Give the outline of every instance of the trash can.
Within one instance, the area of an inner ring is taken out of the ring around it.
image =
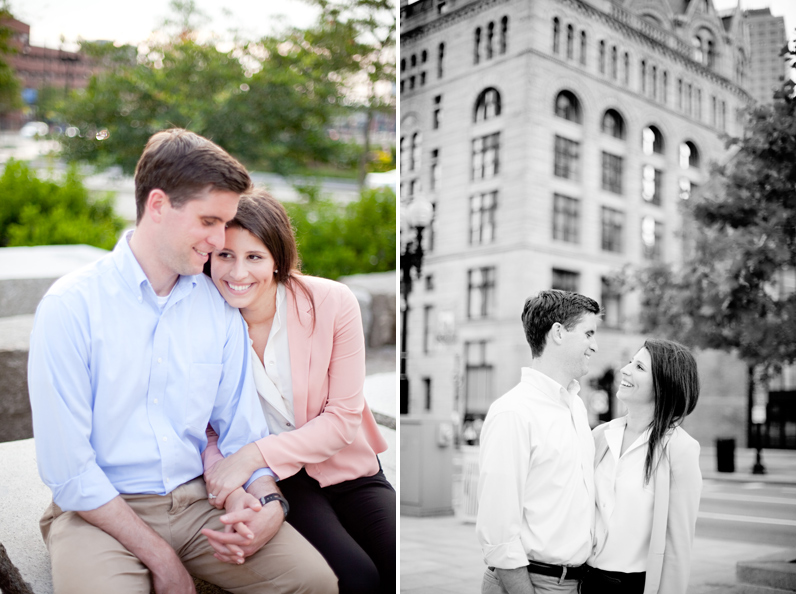
[[[717,472],[733,473],[735,470],[735,438],[718,438],[716,441],[717,465]]]

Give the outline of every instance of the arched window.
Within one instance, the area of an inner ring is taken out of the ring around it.
[[[692,38],[693,54],[693,58],[696,62],[701,63],[703,62],[703,58],[702,45],[700,38],[696,36]]]
[[[443,67],[445,44],[441,42],[438,47],[438,56],[437,73],[438,79],[443,77]]]
[[[599,72],[604,75],[605,72],[605,41],[601,40],[599,43]]]
[[[406,69],[406,59],[404,58],[402,58],[400,64],[400,68],[401,72],[404,72]]]
[[[642,60],[640,64],[640,73],[641,93],[646,95],[647,89],[647,67],[646,60]]]
[[[556,96],[555,109],[555,116],[577,123],[581,123],[581,113],[579,101],[577,99],[574,94],[569,91],[562,91]]]
[[[570,60],[574,58],[574,28],[570,23],[567,27],[566,53],[566,58]]]
[[[615,138],[621,139],[625,139],[625,127],[623,118],[615,109],[608,109],[603,115],[601,126],[601,131],[606,134]]]
[[[425,50],[423,50],[421,54],[421,63],[426,63],[427,61],[427,51]]]
[[[700,165],[700,159],[698,150],[694,143],[690,141],[681,142],[679,154],[680,167],[683,169],[694,168],[698,168]]]
[[[417,58],[416,54],[412,54],[410,60],[411,67],[414,68],[417,64]]]
[[[626,86],[629,85],[630,71],[630,64],[629,53],[625,51],[624,56],[624,83]]]
[[[611,52],[611,78],[616,81],[618,77],[618,58],[617,49],[614,45]]]
[[[553,20],[553,47],[552,49],[554,54],[558,54],[559,52],[560,25],[559,19],[556,16]]]
[[[708,39],[706,43],[707,47],[707,62],[706,64],[709,68],[713,68],[715,60],[714,43],[712,39]]]
[[[663,154],[665,148],[663,137],[659,129],[656,126],[652,125],[644,128],[642,132],[642,145],[643,153],[647,155],[658,154]]]
[[[501,115],[501,100],[499,92],[495,89],[491,87],[482,91],[476,100],[474,116],[474,122],[484,121],[497,116]]]
[[[421,165],[422,143],[422,135],[420,132],[416,132],[411,136],[410,156],[409,171],[419,171]]]
[[[652,98],[657,100],[658,96],[658,83],[657,66],[653,65],[651,69],[652,87]]]
[[[580,40],[580,64],[586,67],[587,63],[587,34],[585,31],[581,31]]]
[[[489,22],[487,29],[486,54],[486,59],[491,59],[493,56],[493,49],[494,27],[494,22]]]
[[[480,52],[481,32],[481,28],[477,27],[475,30],[474,51],[474,64],[478,64],[480,60]]]
[[[663,70],[662,79],[662,101],[665,105],[667,103],[668,95],[668,72]]]
[[[508,17],[504,16],[501,20],[501,27],[500,50],[500,54],[505,54],[507,50],[508,21]]]

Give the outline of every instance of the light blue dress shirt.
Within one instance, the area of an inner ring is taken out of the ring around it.
[[[82,511],[96,509],[120,494],[165,494],[203,473],[201,454],[207,443],[205,430],[209,422],[219,436],[219,449],[226,456],[269,433],[251,375],[248,334],[239,311],[228,306],[206,275],[180,276],[162,312],[152,287],[128,245],[129,235],[122,237],[113,252],[94,263],[56,281],[37,307],[27,369],[37,458],[41,479],[52,489],[54,502],[65,510]],[[246,483],[266,474],[274,476],[270,469],[260,469]]]

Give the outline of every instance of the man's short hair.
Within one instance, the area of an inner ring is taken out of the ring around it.
[[[558,322],[568,330],[572,330],[586,313],[600,315],[601,311],[598,303],[592,299],[577,293],[557,290],[546,290],[526,299],[521,317],[526,337],[531,348],[534,359],[541,356],[546,346],[546,337],[554,323]]]
[[[213,142],[190,131],[174,128],[155,133],[149,140],[138,162],[135,173],[136,223],[141,222],[149,194],[154,189],[160,189],[168,195],[171,205],[176,208],[195,198],[197,194],[209,187],[213,190],[231,191],[240,195],[251,188],[251,180],[244,166]]]

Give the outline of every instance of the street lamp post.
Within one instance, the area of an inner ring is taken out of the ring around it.
[[[416,277],[420,279],[424,254],[422,242],[424,229],[430,224],[433,217],[433,206],[427,201],[418,196],[407,206],[406,212],[401,221],[401,255],[400,259],[402,308],[401,323],[400,399],[400,414],[409,414],[409,384],[407,374],[407,348],[409,301],[413,283],[412,272],[416,270]]]

